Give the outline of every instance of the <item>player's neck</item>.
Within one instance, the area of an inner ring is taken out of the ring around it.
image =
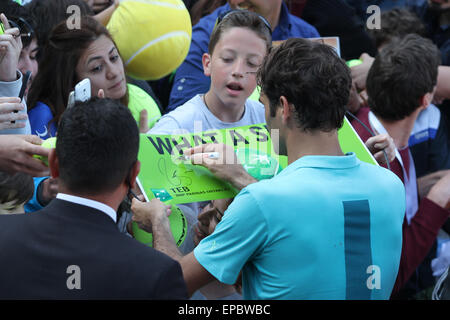
[[[309,155],[339,156],[344,155],[341,149],[338,138],[337,130],[329,132],[318,131],[310,132],[303,132],[299,130],[296,130],[288,134],[287,141],[288,164],[289,164],[304,156]]]

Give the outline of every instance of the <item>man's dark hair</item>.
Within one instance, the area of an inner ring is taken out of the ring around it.
[[[342,126],[351,87],[351,77],[349,69],[331,46],[305,39],[291,38],[272,50],[266,57],[258,73],[258,83],[269,101],[271,118],[275,116],[277,107],[279,107],[280,97],[285,96],[289,103],[295,105],[297,126],[305,131],[312,130],[331,131]]]
[[[71,191],[76,193],[93,195],[114,190],[127,178],[133,165],[137,159],[139,144],[139,132],[136,122],[128,109],[117,101],[109,99],[93,98],[86,102],[78,103],[64,112],[59,125],[56,147],[56,153],[59,160],[60,181]]]
[[[380,19],[381,23],[381,29],[371,29],[367,31],[374,41],[377,48],[388,43],[396,38],[402,38],[407,35],[414,33],[422,36],[426,36],[427,31],[425,26],[417,15],[413,12],[407,9],[401,8],[395,8],[388,11],[382,12]]]
[[[28,202],[33,196],[34,190],[34,186],[33,179],[30,175],[23,173],[17,173],[13,175],[8,175],[10,174],[4,172],[0,172],[0,203],[14,202],[11,204],[17,206]]]
[[[437,47],[429,40],[415,34],[411,34],[400,40],[392,42],[382,50],[376,58],[368,74],[366,86],[369,98],[368,103],[374,114],[385,120],[392,121],[401,120],[410,115],[421,105],[421,98],[427,93],[432,92],[437,82],[438,68],[440,61],[440,53]]]

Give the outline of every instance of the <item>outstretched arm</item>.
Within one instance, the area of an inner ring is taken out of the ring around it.
[[[207,144],[186,150],[184,154],[191,159],[192,163],[204,166],[212,172],[217,177],[232,184],[236,189],[241,190],[252,183],[257,182],[257,180],[247,173],[235,154],[233,147],[223,144]],[[207,153],[215,152],[219,154],[217,158],[211,158],[207,157]]]
[[[197,290],[215,279],[211,274],[198,263],[193,253],[183,256],[176,246],[172,235],[168,218],[170,214],[169,206],[165,205],[158,199],[153,199],[149,202],[142,202],[133,198],[131,209],[133,213],[133,220],[138,222],[139,226],[145,230],[153,233],[153,247],[157,250],[162,252],[179,262],[182,268],[183,275],[187,286],[189,297]]]
[[[32,176],[44,176],[49,175],[49,170],[42,161],[33,158],[33,155],[40,155],[44,157],[48,157],[49,149],[40,146],[42,141],[39,137],[32,135],[0,135],[0,170],[13,174],[16,172],[23,172],[31,175]]]

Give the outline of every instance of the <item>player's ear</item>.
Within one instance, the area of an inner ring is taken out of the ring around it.
[[[287,123],[292,116],[292,110],[291,108],[292,106],[288,101],[285,96],[281,96],[280,99],[279,99],[282,112],[282,119],[283,123]]]
[[[206,76],[211,76],[211,55],[207,53],[204,53],[202,57],[202,63],[205,77]]]

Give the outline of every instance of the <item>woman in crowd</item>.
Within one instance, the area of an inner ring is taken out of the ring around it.
[[[44,55],[39,66],[39,73],[34,80],[28,97],[29,113],[32,134],[36,134],[44,139],[56,135],[58,121],[67,106],[69,95],[77,83],[86,78],[90,79],[92,95],[97,95],[101,89],[105,97],[119,100],[124,105],[128,107],[144,132],[158,120],[161,114],[159,108],[152,98],[139,88],[127,83],[124,69],[124,65],[117,48],[107,29],[94,19],[86,16],[82,17],[79,29],[69,29],[65,22],[58,24],[50,35],[44,51]]]

